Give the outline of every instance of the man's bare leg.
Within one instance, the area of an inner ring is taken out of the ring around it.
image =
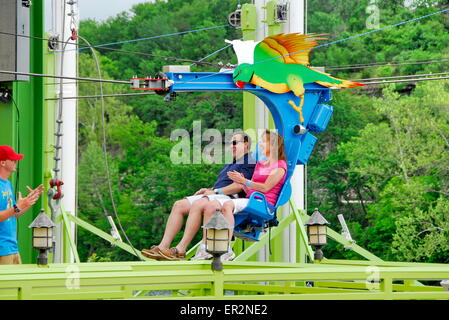
[[[183,225],[184,221],[184,215],[189,213],[191,206],[190,202],[186,199],[182,199],[175,202],[173,206],[166,224],[166,226],[163,238],[158,246],[162,250],[168,249],[173,241],[174,238],[181,229]]]
[[[183,236],[176,248],[180,254],[184,254],[188,245],[189,245],[201,226],[201,220],[202,222],[201,216],[205,207],[209,202],[209,198],[205,197],[201,199],[194,202],[189,212]]]

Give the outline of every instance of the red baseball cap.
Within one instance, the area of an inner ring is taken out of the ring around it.
[[[10,146],[4,145],[0,145],[0,161],[10,160],[15,161],[23,159],[24,155],[22,154],[17,154]]]

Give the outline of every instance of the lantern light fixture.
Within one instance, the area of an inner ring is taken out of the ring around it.
[[[230,237],[230,225],[218,208],[216,210],[211,218],[203,227],[206,231],[206,251],[213,255],[212,270],[221,271],[222,269],[221,255],[228,252]]]
[[[32,235],[33,247],[40,251],[37,261],[37,265],[47,265],[48,261],[47,256],[47,250],[51,249],[53,245],[53,229],[55,225],[49,217],[45,213],[43,209],[41,209],[40,214],[36,218],[29,226],[33,231]]]
[[[310,218],[306,223],[309,239],[309,244],[315,247],[314,260],[323,260],[323,253],[320,249],[327,244],[327,228],[328,222],[321,214],[318,210],[318,208],[315,208],[313,213]]]

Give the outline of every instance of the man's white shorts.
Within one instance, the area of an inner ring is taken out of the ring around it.
[[[222,206],[224,203],[225,202],[231,199],[233,199],[229,196],[225,195],[213,194],[209,195],[205,195],[201,194],[202,195],[195,195],[186,197],[190,204],[191,205],[196,201],[204,197],[206,197],[211,201],[215,200],[219,201]]]

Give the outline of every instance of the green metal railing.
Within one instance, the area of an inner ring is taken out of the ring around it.
[[[162,262],[148,262],[56,264],[41,268],[34,265],[10,266],[0,266],[0,299],[187,299],[331,299],[449,299],[449,293],[440,286],[416,286],[413,281],[422,280],[439,280],[449,278],[449,265],[414,264],[407,265],[391,263],[387,266],[371,266],[364,265],[350,266],[329,261],[319,264],[307,264],[244,262],[235,261],[225,262],[223,271],[212,271],[209,261]],[[372,267],[376,267],[377,277],[375,282],[366,281]]]
[[[304,223],[308,216],[291,204],[292,214],[281,220],[279,226],[273,228],[271,235],[266,234],[261,237],[259,242],[252,243],[233,260],[224,262],[223,271],[211,271],[210,261],[154,261],[145,258],[145,262],[124,262],[80,263],[73,241],[69,239],[77,262],[73,264],[51,264],[47,266],[26,265],[0,266],[0,299],[227,299],[231,300],[246,299],[396,299],[449,299],[449,292],[444,290],[438,283],[444,279],[449,279],[449,265],[441,264],[391,262],[384,261],[329,229],[329,236],[340,243],[351,246],[353,250],[368,260],[335,260],[325,259],[317,263],[294,263],[249,261],[263,245],[282,235],[282,231],[292,223],[296,223],[298,227],[299,241],[303,241],[310,261],[314,253],[308,244]],[[62,213],[61,220],[67,227],[70,221],[92,232],[132,254],[132,248],[79,218]],[[426,281],[433,281],[431,285],[422,285]],[[193,255],[193,247],[187,255]]]

